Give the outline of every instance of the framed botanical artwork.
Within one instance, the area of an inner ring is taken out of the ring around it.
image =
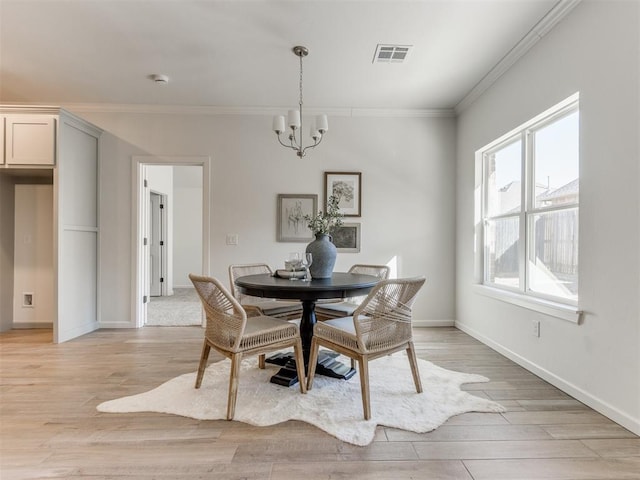
[[[361,172],[325,172],[325,193],[324,206],[328,205],[328,200],[331,195],[338,197],[340,210],[346,217],[361,217]]]
[[[331,233],[332,240],[338,252],[351,253],[356,253],[360,252],[361,224],[359,223],[344,223],[339,227],[334,228]]]
[[[277,201],[277,241],[282,242],[309,242],[313,240],[314,236],[311,230],[307,227],[307,223],[304,219],[305,214],[314,217],[317,213],[318,194],[278,194]]]

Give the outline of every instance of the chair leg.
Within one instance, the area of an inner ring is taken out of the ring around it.
[[[423,391],[416,358],[414,344],[410,341],[408,344],[406,351],[410,364],[414,381],[416,388],[417,393],[422,393]]]
[[[317,341],[314,336],[311,343],[308,368],[307,375],[307,391],[311,389],[313,384],[313,380],[315,375],[315,367],[317,362],[319,346]]]
[[[209,353],[211,348],[206,339],[205,338],[201,354],[201,357],[198,369],[196,381],[195,386],[196,389],[200,388],[203,377],[207,364]]]
[[[240,366],[242,358],[242,353],[238,353],[231,356],[231,368],[229,386],[227,410],[227,420],[232,420],[234,416],[237,395],[239,376]]]
[[[305,369],[304,360],[302,350],[302,345],[301,340],[299,337],[294,347],[294,352],[299,383],[301,393],[304,394],[307,392]]]
[[[358,358],[360,377],[362,398],[364,417],[365,420],[369,420],[371,418],[370,395],[369,383],[368,364],[368,358],[365,356]]]
[[[258,368],[261,369],[265,369],[266,363],[266,358],[265,354],[260,354],[258,357]]]

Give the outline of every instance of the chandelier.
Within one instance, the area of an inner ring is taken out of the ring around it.
[[[280,135],[285,132],[285,117],[281,115],[274,116],[273,121],[273,128],[281,145],[294,150],[301,159],[309,148],[313,148],[320,144],[324,135],[328,130],[328,121],[326,115],[316,115],[315,122],[311,124],[310,135],[314,143],[305,147],[303,144],[303,127],[302,123],[303,103],[303,57],[307,56],[309,52],[307,48],[303,46],[295,46],[292,50],[295,55],[299,57],[300,66],[299,89],[299,110],[288,110],[287,121],[290,131],[288,136],[289,144],[282,141]]]

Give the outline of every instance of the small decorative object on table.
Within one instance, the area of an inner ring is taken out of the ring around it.
[[[293,252],[289,254],[288,259],[284,261],[285,266],[285,270],[277,269],[275,275],[276,277],[287,278],[291,280],[295,280],[304,279],[306,276],[306,268],[303,268],[303,263],[300,254],[301,253]]]
[[[305,276],[302,280],[306,282],[311,281],[312,278],[310,272],[310,266],[312,265],[313,261],[313,254],[308,252],[305,252],[304,258],[302,260],[302,265],[305,269]]]
[[[339,199],[334,196],[330,196],[328,203],[328,207],[326,211],[321,211],[313,217],[305,214],[304,218],[307,222],[309,227],[317,238],[306,246],[306,252],[312,254],[313,262],[310,267],[310,273],[312,278],[318,279],[331,278],[336,260],[337,252],[335,245],[331,241],[330,234],[333,228],[341,226],[343,216],[338,207]]]
[[[299,279],[294,275],[295,272],[300,270],[302,265],[302,261],[299,253],[294,252],[289,254],[289,259],[288,261],[291,272],[290,280],[295,280]]]

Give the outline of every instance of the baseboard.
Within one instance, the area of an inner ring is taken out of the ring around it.
[[[438,320],[417,320],[413,319],[412,322],[413,327],[419,328],[438,327],[451,327],[455,326],[455,320],[448,320],[444,319]]]
[[[483,335],[471,328],[461,323],[456,322],[455,327],[473,337],[549,383],[622,426],[637,435],[640,435],[640,419],[636,419],[623,412],[606,402],[598,398],[569,382],[523,357],[509,349]]]
[[[127,328],[136,328],[135,324],[131,322],[99,322],[98,328],[103,329],[112,329],[116,328],[120,329]]]
[[[53,329],[53,323],[30,322],[21,322],[19,323],[15,323],[12,325],[12,329]]]

